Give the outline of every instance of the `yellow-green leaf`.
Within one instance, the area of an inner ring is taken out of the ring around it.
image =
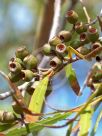
[[[80,116],[80,120],[79,124],[80,122],[80,127],[78,136],[88,136],[89,130],[91,126],[91,120],[93,111],[91,106],[88,106]]]
[[[48,84],[49,80],[49,77],[48,76],[46,77],[40,81],[40,82],[36,88],[31,98],[29,106],[29,110],[30,110],[35,113],[40,113],[42,108],[44,99]],[[32,122],[36,122],[37,121],[39,117],[37,116],[27,115],[26,117],[26,121]]]
[[[101,110],[98,116],[95,124],[93,130],[92,128],[91,136],[94,136],[97,130],[99,124],[102,118],[102,112]]]

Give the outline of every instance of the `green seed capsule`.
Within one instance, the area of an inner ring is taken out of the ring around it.
[[[16,82],[20,81],[21,77],[21,73],[16,74],[11,72],[8,74],[8,77],[11,81],[15,83]]]
[[[62,41],[67,42],[71,40],[72,36],[71,32],[69,31],[68,31],[62,30],[64,31],[60,31],[58,35],[58,36],[61,40]]]
[[[66,53],[67,49],[65,44],[58,44],[56,47],[56,51],[61,54],[62,54]]]
[[[23,61],[25,65],[26,68],[29,69],[33,69],[37,67],[37,65],[38,61],[36,57],[31,54],[27,56],[26,56]]]
[[[75,25],[75,31],[79,34],[80,34],[87,31],[87,28],[85,24],[82,23],[84,22],[77,22]]]
[[[29,53],[25,46],[23,47],[21,47],[17,49],[15,53],[16,57],[22,59],[23,60],[28,54],[29,56]]]
[[[9,68],[10,72],[17,74],[21,72],[22,68],[22,66],[17,62],[10,62],[9,64]]]
[[[99,36],[98,30],[95,28],[89,28],[87,33],[88,35],[89,40],[92,42],[94,42],[98,40]]]
[[[29,81],[33,79],[34,75],[34,73],[32,71],[28,70],[24,70],[20,71],[22,72],[22,79],[25,81]]]
[[[22,108],[15,102],[13,102],[12,105],[12,107],[15,113],[20,114],[24,113],[23,112]]]
[[[3,123],[8,123],[6,124],[10,123],[14,123],[12,122],[16,121],[17,118],[16,117],[12,112],[0,111],[0,122]]]
[[[74,10],[70,10],[69,12],[68,10],[66,17],[69,23],[74,24],[78,21],[78,15]]]
[[[54,57],[50,62],[50,66],[54,68],[55,68],[62,64],[62,62],[58,57]]]
[[[53,38],[49,40],[49,44],[52,46],[56,46],[56,45],[61,43],[63,41],[59,40],[61,39],[59,38],[57,36],[53,37]]]
[[[87,33],[81,33],[80,36],[80,41],[82,45],[87,44],[90,42],[88,38],[88,37]]]
[[[50,44],[45,44],[43,47],[43,52],[45,55],[49,55],[50,54],[52,49],[51,48]]]

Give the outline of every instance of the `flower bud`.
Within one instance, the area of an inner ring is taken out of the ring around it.
[[[81,33],[80,36],[80,40],[81,44],[86,44],[90,42],[88,38],[88,37],[87,33]]]
[[[54,57],[50,62],[50,66],[54,68],[55,68],[62,64],[62,62],[58,57]]]
[[[65,44],[58,44],[56,47],[56,51],[61,54],[65,53],[67,49]]]
[[[16,57],[22,59],[23,60],[28,54],[29,56],[29,53],[25,46],[23,47],[21,47],[17,49],[15,53]]]
[[[54,37],[53,38],[49,40],[49,44],[52,46],[56,46],[56,45],[61,43],[62,42],[59,37],[56,36]]]
[[[99,36],[98,30],[95,28],[91,28],[93,27],[89,28],[87,34],[88,32],[88,37],[91,42],[94,42],[98,40]]]
[[[16,74],[11,72],[8,74],[8,78],[13,82],[18,82],[21,78],[21,73]]]
[[[22,68],[22,66],[17,62],[10,62],[9,65],[9,70],[14,73],[16,73],[16,74],[21,72]]]
[[[33,79],[34,75],[34,73],[32,71],[28,70],[24,70],[20,71],[22,72],[22,79],[25,81],[29,81]]]
[[[23,61],[25,65],[26,68],[29,69],[33,69],[37,67],[37,65],[38,61],[36,57],[31,54],[27,56],[26,56]]]
[[[69,12],[68,10],[66,17],[69,23],[74,24],[78,21],[78,15],[74,10],[70,10]]]
[[[87,31],[87,28],[85,24],[82,23],[84,22],[77,22],[75,25],[75,31],[79,34]]]
[[[43,47],[43,52],[45,55],[49,55],[51,52],[51,48],[50,44],[45,44]]]
[[[62,30],[64,31],[60,31],[58,35],[58,36],[61,40],[62,41],[67,42],[71,40],[72,36],[71,32],[69,31],[68,31]]]

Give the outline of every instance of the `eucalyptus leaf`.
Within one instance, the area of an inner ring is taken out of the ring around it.
[[[0,132],[6,131],[7,130],[13,127],[15,124],[0,124]]]
[[[42,125],[52,125],[59,121],[64,119],[68,117],[71,113],[67,113],[59,114],[61,113],[56,113],[53,117],[49,117],[43,120],[41,120],[38,122],[27,125],[27,127],[24,127],[16,128],[6,133],[6,136],[15,136],[13,135],[17,136],[26,135],[28,134],[28,130],[27,130],[28,128],[30,132],[34,132],[35,130],[35,132],[39,131],[45,127],[45,126]]]
[[[70,85],[73,90],[76,94],[77,95],[81,94],[80,93],[80,85],[79,85],[75,71],[72,67],[72,64],[68,64],[65,68],[66,73],[66,77],[67,77]]]
[[[29,106],[29,110],[31,110],[31,111],[36,113],[40,113],[42,108],[44,99],[48,84],[49,80],[49,77],[48,76],[46,77],[40,81],[40,82],[37,86],[31,98]],[[26,121],[33,122],[37,121],[39,117],[38,116],[26,115]]]
[[[80,116],[80,120],[79,124],[80,122],[80,127],[78,136],[87,136],[89,132],[89,130],[91,126],[91,120],[93,112],[92,107],[90,106],[88,106],[82,113]]]

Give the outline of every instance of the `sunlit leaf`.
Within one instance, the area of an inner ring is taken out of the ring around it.
[[[77,95],[81,94],[79,93],[80,89],[80,86],[77,79],[76,74],[74,69],[73,69],[71,64],[68,64],[65,69],[66,73],[66,77],[67,77],[69,82],[71,86],[71,87],[76,94]]]
[[[100,122],[102,118],[102,112],[101,110],[98,116],[95,124],[93,130],[92,128],[91,136],[94,136],[96,132]]]
[[[30,132],[39,131],[45,127],[42,125],[52,125],[59,121],[64,119],[68,117],[71,113],[67,113],[61,114],[58,113],[56,114],[52,117],[49,117],[45,119],[38,122],[34,123],[28,125],[26,129],[26,127],[16,128],[12,130],[7,133],[6,132],[6,136],[15,136],[26,135],[27,133],[27,128],[28,128]]]
[[[78,136],[87,136],[88,135],[91,124],[91,120],[93,111],[91,107],[92,106],[88,106],[80,116],[80,120],[79,124],[80,124],[79,132]]]
[[[37,86],[31,98],[29,106],[29,110],[31,110],[31,111],[36,113],[40,113],[42,108],[44,99],[48,84],[49,78],[48,76],[46,77],[40,81],[39,85]],[[33,117],[35,116],[30,115],[26,115],[26,121],[33,122],[37,121],[39,117],[37,116]]]

